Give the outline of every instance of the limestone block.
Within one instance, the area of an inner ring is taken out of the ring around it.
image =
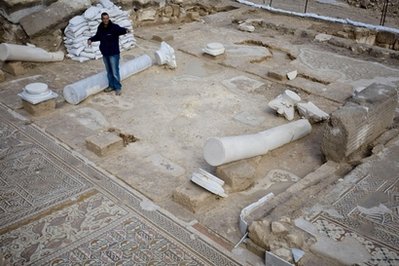
[[[393,46],[393,50],[399,51],[399,38],[397,39],[396,40]]]
[[[317,34],[315,37],[315,40],[319,42],[324,42],[329,40],[333,37],[332,36],[328,34],[320,33],[321,34]]]
[[[1,82],[5,81],[6,77],[5,78],[5,74],[1,69],[0,71],[0,82]]]
[[[22,101],[23,108],[29,113],[32,115],[37,116],[45,114],[50,112],[54,110],[56,106],[56,99],[51,99],[37,104],[33,104],[27,101],[23,100]]]
[[[281,81],[285,81],[289,78],[290,80],[294,79],[297,75],[298,74],[296,69],[295,69],[290,66],[283,66],[272,69],[267,74],[267,75],[272,78]]]
[[[384,31],[380,31],[379,33],[378,31],[376,38],[376,42],[379,44],[385,44],[391,46],[395,44],[396,39],[399,39],[399,35],[398,37],[395,33]]]
[[[20,21],[21,26],[30,37],[33,37],[46,32],[53,31],[56,29],[61,28],[66,26],[68,22],[72,17],[81,13],[91,5],[91,0],[59,0],[48,7],[42,10],[23,17]]]
[[[242,31],[251,32],[255,31],[255,27],[253,25],[245,23],[242,23],[238,25],[238,29]]]
[[[164,9],[163,14],[164,16],[169,17],[173,16],[173,8],[170,6],[166,6]]]
[[[210,206],[215,199],[215,195],[210,194],[208,191],[190,182],[186,182],[186,183],[176,188],[172,195],[173,200],[186,208],[194,213],[200,210],[205,209]]]
[[[189,11],[189,13],[188,11],[186,15],[187,17],[187,18],[193,21],[198,21],[200,20],[200,16],[199,12],[193,11]]]
[[[304,243],[304,239],[302,235],[298,234],[291,233],[286,236],[287,242],[289,243],[290,247],[295,247],[299,248],[303,247]]]
[[[180,7],[179,5],[171,4],[173,5],[169,5],[172,7],[173,11],[173,16],[175,17],[179,17],[180,15]]]
[[[123,139],[118,136],[114,134],[109,132],[107,132],[100,134],[91,136],[86,139],[86,145],[88,149],[89,150],[93,152],[99,156],[104,156],[109,154],[115,151],[123,148]]]
[[[146,9],[143,9],[138,11],[138,15],[137,19],[139,22],[148,21],[155,21],[156,19],[156,13],[157,13],[156,9],[150,8]]]
[[[292,262],[292,255],[290,250],[286,248],[281,248],[271,251],[277,256],[281,258],[286,261],[291,262]]]
[[[370,45],[374,45],[374,44],[376,40],[376,32],[373,31],[365,28],[356,28],[354,33],[355,37],[355,41],[358,43],[362,43]]]
[[[226,185],[230,187],[226,190],[228,190],[233,192],[245,190],[253,184],[255,180],[255,174],[260,157],[252,159],[242,160],[219,166],[216,169],[216,175],[225,182]]]
[[[386,130],[392,123],[397,105],[397,93],[396,89],[385,85],[373,83],[369,86],[354,96],[341,108],[331,114],[330,123],[327,123],[324,131],[322,143],[322,151],[328,159],[338,162],[345,161],[352,153],[369,144]]]
[[[261,221],[256,221],[252,223],[249,227],[248,232],[249,232],[248,237],[256,244],[261,247],[265,249],[269,249],[270,247],[269,239],[271,234],[270,223],[268,220],[265,219]]]
[[[271,223],[271,229],[274,234],[283,234],[288,232],[288,230],[286,226],[279,222],[276,221]]]
[[[23,65],[22,66],[22,62],[18,61],[14,61],[12,62],[7,62],[4,64],[2,69],[6,72],[12,75],[16,76],[25,74],[27,72]]]

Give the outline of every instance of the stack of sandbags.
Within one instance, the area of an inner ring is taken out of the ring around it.
[[[88,38],[94,36],[101,21],[101,13],[106,12],[108,13],[112,22],[117,24],[122,27],[130,29],[130,33],[120,36],[120,40],[119,42],[121,50],[127,50],[135,45],[135,39],[133,35],[133,29],[132,24],[129,18],[129,13],[121,10],[121,9],[108,0],[101,0],[99,5],[92,6],[85,11],[83,15],[76,16],[69,21],[69,23],[64,32],[65,35],[64,39],[64,43],[68,53],[67,56],[73,60],[83,62],[92,59],[98,59],[102,57],[99,47],[100,42],[93,42],[91,46],[86,45]]]

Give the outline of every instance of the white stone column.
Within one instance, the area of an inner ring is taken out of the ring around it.
[[[64,58],[64,54],[62,51],[54,52],[48,52],[40,48],[22,45],[10,44],[6,43],[2,43],[0,46],[0,61],[22,61],[39,62],[43,62],[62,61]]]
[[[208,164],[214,166],[218,166],[227,163],[239,160],[253,157],[265,154],[269,151],[305,136],[311,132],[311,125],[308,120],[302,119],[297,121],[289,123],[254,134],[248,135],[222,137],[220,138],[214,137],[207,140],[204,149],[204,157]]]
[[[66,86],[63,91],[63,94],[66,101],[71,104],[78,104],[89,96],[97,93],[103,90],[108,87],[108,82],[106,70],[102,72],[94,75]],[[132,75],[140,72],[152,66],[153,63],[151,58],[145,54],[141,56],[127,62],[121,65],[120,70],[121,81],[122,80]]]

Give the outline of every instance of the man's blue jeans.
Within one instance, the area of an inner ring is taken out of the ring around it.
[[[117,91],[122,89],[122,86],[120,82],[119,64],[120,56],[118,53],[117,55],[105,56],[103,56],[103,62],[104,62],[107,73],[108,83],[109,81],[109,87]]]

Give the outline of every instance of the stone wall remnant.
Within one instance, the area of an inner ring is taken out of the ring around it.
[[[26,16],[21,19],[20,23],[22,27],[25,31],[29,37],[34,37],[39,35],[45,33],[52,31],[57,28],[62,28],[66,26],[68,20],[74,16],[82,12],[91,5],[91,0],[59,0],[48,7],[44,9]]]
[[[398,93],[396,89],[386,85],[373,83],[369,86],[354,96],[342,107],[331,114],[331,118],[324,131],[322,146],[322,150],[327,159],[339,162],[348,160],[350,156],[362,147],[369,145],[375,139],[380,135],[392,124],[398,100]]]

